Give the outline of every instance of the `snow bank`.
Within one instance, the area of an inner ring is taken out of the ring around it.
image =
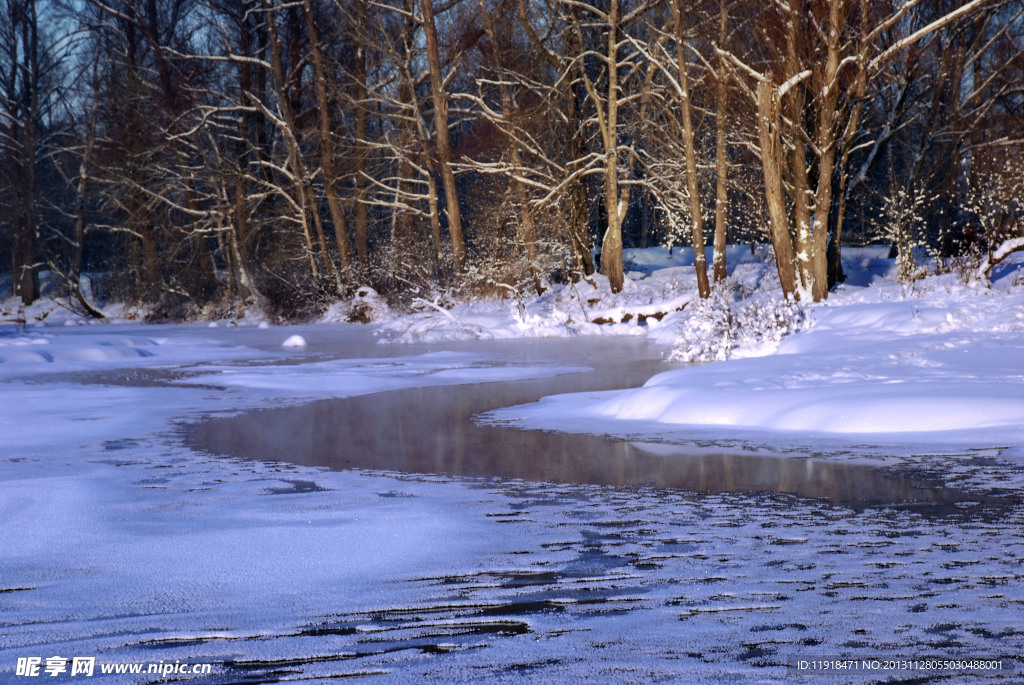
[[[666,315],[684,308],[695,296],[696,288],[692,268],[678,274],[667,269],[656,272],[656,276],[626,281],[622,292],[612,293],[606,277],[596,274],[576,283],[551,286],[542,296],[526,296],[500,301],[475,301],[446,308],[435,302],[419,301],[423,311],[395,319],[382,327],[381,332],[387,342],[439,342],[455,340],[567,337],[583,335],[646,335],[649,325]]]
[[[935,277],[909,291],[892,283],[871,288],[842,288],[825,303],[809,306],[810,325],[782,339],[775,355],[753,359],[739,359],[670,371],[654,376],[642,388],[600,394],[555,396],[534,404],[495,412],[489,417],[532,427],[620,433],[679,431],[690,434],[726,436],[721,429],[750,431],[774,442],[798,434],[845,436],[849,439],[881,439],[891,442],[974,441],[981,440],[1018,445],[1024,443],[1024,294],[1016,286],[991,289],[964,286],[949,277]]]
[[[371,323],[384,322],[394,317],[385,299],[375,290],[368,286],[361,286],[356,291],[351,301],[341,301],[334,304],[326,311],[319,321],[326,323],[349,322],[360,323]]]
[[[185,363],[222,355],[227,351],[211,339],[198,336],[181,336],[178,330],[173,337],[162,336],[159,327],[130,326],[114,333],[106,326],[84,328],[32,329],[26,334],[15,334],[0,332],[0,378],[30,374],[95,370],[124,366],[148,365],[158,360],[174,363]]]
[[[497,301],[476,300],[452,305],[421,299],[416,302],[420,311],[402,316],[393,316],[380,330],[384,342],[407,343],[587,336],[652,336],[658,342],[671,345],[686,320],[678,316],[698,296],[693,251],[689,248],[675,248],[671,255],[666,247],[624,250],[624,261],[627,277],[621,292],[612,294],[607,278],[598,274],[567,284],[553,284],[540,296],[528,293]],[[733,288],[745,295],[777,289],[777,280],[764,262],[767,254],[764,248],[753,250],[748,246],[730,246],[727,251],[729,278]],[[332,321],[339,314],[333,310],[329,315]],[[708,247],[708,260],[710,264],[713,250]]]

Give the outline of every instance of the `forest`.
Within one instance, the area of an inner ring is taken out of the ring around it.
[[[368,285],[397,306],[427,295],[455,300],[525,294],[601,272],[615,292],[624,284],[623,247],[693,246],[699,295],[706,298],[727,277],[726,244],[769,243],[783,296],[821,301],[843,276],[838,246],[888,243],[904,277],[911,278],[925,255],[940,269],[996,258],[1024,237],[1024,0],[275,0],[2,0],[0,57],[0,280],[27,305],[39,297],[41,272],[58,278],[72,306],[99,318],[98,299],[145,303],[153,320],[182,320],[255,307],[287,321],[309,319]]]

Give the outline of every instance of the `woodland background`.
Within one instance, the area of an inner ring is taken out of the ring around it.
[[[725,243],[770,242],[785,296],[821,300],[842,276],[838,245],[889,242],[909,279],[925,251],[943,265],[982,258],[1024,230],[1024,0],[758,0],[1,0],[0,28],[0,278],[27,305],[40,296],[40,272],[53,272],[83,312],[98,314],[96,299],[147,303],[154,319],[179,319],[254,306],[285,319],[310,318],[367,284],[396,304],[427,293],[452,300],[533,291],[601,271],[615,291],[623,287],[622,247],[695,245],[698,291],[705,297],[726,276]]]

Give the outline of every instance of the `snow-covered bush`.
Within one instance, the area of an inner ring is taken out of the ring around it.
[[[669,359],[682,362],[709,361],[722,361],[739,356],[753,356],[773,352],[785,336],[801,327],[807,318],[804,311],[798,304],[787,301],[774,294],[762,294],[737,303],[728,291],[721,289],[713,292],[710,298],[690,304],[684,313],[677,337]]]
[[[972,244],[961,250],[947,259],[937,257],[933,260],[936,265],[937,274],[948,273],[954,273],[962,284],[967,285],[982,278],[981,272],[983,271],[982,264],[987,261],[986,256],[978,245]]]
[[[764,351],[774,351],[785,336],[800,329],[808,319],[804,309],[799,304],[785,300],[777,294],[759,296],[748,300],[741,308],[737,318],[736,348],[751,352]]]
[[[920,280],[929,274],[928,270],[920,265],[915,255],[915,249],[924,247],[927,243],[925,234],[926,228],[925,211],[928,206],[935,201],[935,197],[927,194],[918,184],[909,188],[897,188],[883,199],[883,221],[876,227],[878,236],[893,244],[896,250],[897,279],[902,283],[912,283]]]
[[[377,323],[389,320],[392,316],[390,308],[385,299],[374,289],[368,286],[361,286],[356,291],[351,300],[337,302],[330,306],[321,318],[320,322],[332,322]]]
[[[721,361],[729,358],[729,353],[735,346],[733,339],[736,324],[732,309],[731,294],[716,288],[710,297],[690,304],[683,313],[681,326],[669,359],[673,361],[689,362],[698,361]]]
[[[386,319],[390,312],[388,304],[378,292],[369,286],[363,286],[358,288],[349,306],[346,319],[351,322],[362,323],[370,323]]]

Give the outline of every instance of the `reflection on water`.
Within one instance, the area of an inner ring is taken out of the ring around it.
[[[190,439],[194,447],[213,453],[342,469],[365,469],[462,476],[492,476],[547,482],[620,486],[639,485],[704,492],[776,492],[823,499],[839,504],[874,504],[897,503],[947,504],[986,500],[975,494],[941,487],[941,483],[862,465],[817,460],[699,452],[687,446],[622,442],[585,435],[529,431],[474,424],[469,417],[495,408],[528,402],[548,394],[640,384],[651,372],[640,363],[609,380],[590,373],[530,381],[409,389],[347,399],[318,401],[306,405],[259,411],[235,417],[214,419],[194,427]]]

